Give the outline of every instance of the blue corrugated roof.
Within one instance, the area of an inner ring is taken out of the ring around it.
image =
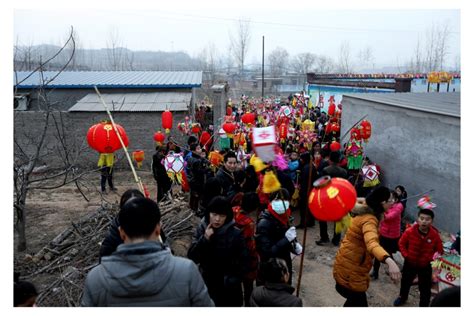
[[[202,83],[202,71],[66,71],[61,73],[52,81],[46,86],[49,88],[92,88],[96,86],[99,88],[187,88],[200,87]],[[42,81],[39,72],[35,73],[25,80],[24,79],[32,72],[18,72],[13,74],[14,84],[19,82],[18,88],[34,88],[40,86]],[[47,71],[42,73],[45,81],[57,75],[56,71]]]

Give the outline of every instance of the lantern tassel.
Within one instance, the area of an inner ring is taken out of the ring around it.
[[[273,171],[267,171],[264,176],[263,181],[263,192],[266,193],[271,193],[277,191],[281,188],[281,185],[278,179]]]
[[[114,163],[114,154],[112,153],[102,153],[99,155],[99,159],[97,165],[99,167],[104,167],[104,166],[108,167],[112,167]]]

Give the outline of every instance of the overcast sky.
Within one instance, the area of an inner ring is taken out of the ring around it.
[[[408,8],[371,10],[369,5],[358,10],[330,9],[304,5],[299,9],[276,5],[271,8],[223,8],[219,5],[188,9],[184,6],[173,5],[167,0],[168,5],[161,9],[136,6],[132,9],[98,10],[70,8],[53,10],[20,8],[14,10],[14,41],[18,40],[20,44],[38,44],[43,43],[58,44],[66,39],[70,25],[74,26],[81,44],[83,48],[105,48],[112,32],[117,32],[124,46],[132,50],[160,50],[164,51],[181,50],[194,56],[210,43],[214,43],[219,54],[224,55],[228,52],[230,33],[236,34],[236,25],[239,18],[250,19],[251,40],[247,63],[260,63],[262,36],[265,35],[265,50],[267,54],[278,46],[286,48],[290,55],[306,52],[331,55],[336,61],[341,43],[348,42],[354,59],[362,49],[370,47],[373,53],[376,66],[391,66],[404,65],[411,57],[418,39],[425,40],[427,30],[436,24],[448,24],[451,32],[449,38],[447,64],[452,65],[460,52],[460,10],[446,9],[412,9]]]

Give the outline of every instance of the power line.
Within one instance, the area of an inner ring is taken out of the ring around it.
[[[254,21],[250,19],[241,19],[221,17],[206,16],[190,14],[179,13],[168,11],[161,11],[173,15],[189,17],[207,19],[212,19],[217,20],[238,22],[242,21],[255,24],[260,24],[278,26],[293,27],[314,29],[319,30],[333,30],[340,31],[363,32],[408,32],[413,33],[413,29],[409,30],[402,30],[378,29],[380,28],[374,29],[350,28],[336,27],[321,26],[307,25],[298,24],[282,23],[262,21]],[[460,34],[460,32],[448,32],[451,34]]]

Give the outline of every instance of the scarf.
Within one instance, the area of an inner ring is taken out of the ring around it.
[[[291,212],[290,208],[287,209],[285,213],[281,214],[276,213],[273,209],[271,205],[271,203],[269,203],[267,208],[270,214],[274,217],[285,226],[289,226],[289,217],[291,216]]]

